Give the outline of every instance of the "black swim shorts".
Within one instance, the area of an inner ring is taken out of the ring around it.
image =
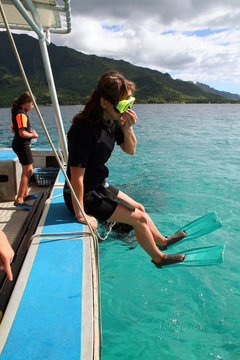
[[[106,221],[111,217],[115,210],[118,204],[121,204],[127,207],[132,211],[136,210],[134,207],[125,201],[118,198],[117,197],[119,190],[110,184],[106,189],[101,187],[96,190],[91,190],[85,193],[84,198],[84,209],[86,214],[94,216],[97,219]],[[64,199],[67,206],[70,211],[74,213],[71,197],[70,193],[64,191]]]
[[[21,144],[16,144],[13,140],[12,146],[13,150],[17,155],[21,164],[24,165],[29,165],[33,163],[33,159],[31,150],[29,144],[29,142],[25,142]]]

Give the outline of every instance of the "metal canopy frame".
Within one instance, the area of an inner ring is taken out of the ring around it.
[[[63,3],[63,7],[57,2],[58,0],[22,0],[21,2],[18,0],[1,0],[4,10],[8,19],[9,27],[16,30],[25,30],[34,31],[39,34],[42,28],[45,31],[49,31],[52,33],[71,33],[71,21],[70,4],[70,0],[61,0]],[[40,19],[41,27],[37,25],[32,17],[37,15]],[[0,14],[0,28],[5,28],[5,27]]]
[[[47,46],[50,42],[50,33],[70,33],[71,27],[70,0],[61,0],[64,2],[64,6],[60,6],[56,0],[0,0],[8,21],[10,29],[19,30],[26,30],[33,31],[37,34],[38,38],[46,76],[51,98],[60,139],[61,146],[65,163],[67,163],[68,154],[67,147],[67,143],[59,105],[56,89],[49,57]],[[5,28],[4,20],[0,13],[0,27]]]

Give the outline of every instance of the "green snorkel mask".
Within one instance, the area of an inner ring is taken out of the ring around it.
[[[118,104],[113,104],[114,108],[115,111],[121,113],[121,114],[125,112],[126,110],[132,106],[135,101],[135,97],[131,96],[129,96],[126,100],[122,100],[117,103]]]
[[[135,97],[131,96],[130,95],[127,99],[119,101],[119,102],[114,101],[110,96],[104,94],[103,97],[110,102],[113,106],[115,111],[122,114],[123,113],[129,108],[132,106],[135,101]]]

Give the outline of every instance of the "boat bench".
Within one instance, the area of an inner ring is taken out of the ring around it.
[[[19,185],[21,177],[22,169],[17,156],[12,150],[8,149],[5,150],[1,149],[0,152],[0,201],[14,201]]]

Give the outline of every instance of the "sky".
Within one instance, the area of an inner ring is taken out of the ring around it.
[[[72,32],[65,36],[54,35],[51,40],[58,45],[64,45],[85,53],[116,59],[122,59],[135,65],[154,69],[164,73],[168,73],[175,79],[204,83],[219,90],[240,94],[240,0],[234,0],[117,0],[71,0],[72,18]]]
[[[168,73],[175,79],[204,83],[219,90],[240,94],[240,0],[117,0],[71,0],[72,18],[72,31],[69,35],[63,36],[56,35],[52,36],[52,42],[58,45],[64,45],[85,53],[116,59],[122,59],[135,65],[154,69],[164,73]]]

